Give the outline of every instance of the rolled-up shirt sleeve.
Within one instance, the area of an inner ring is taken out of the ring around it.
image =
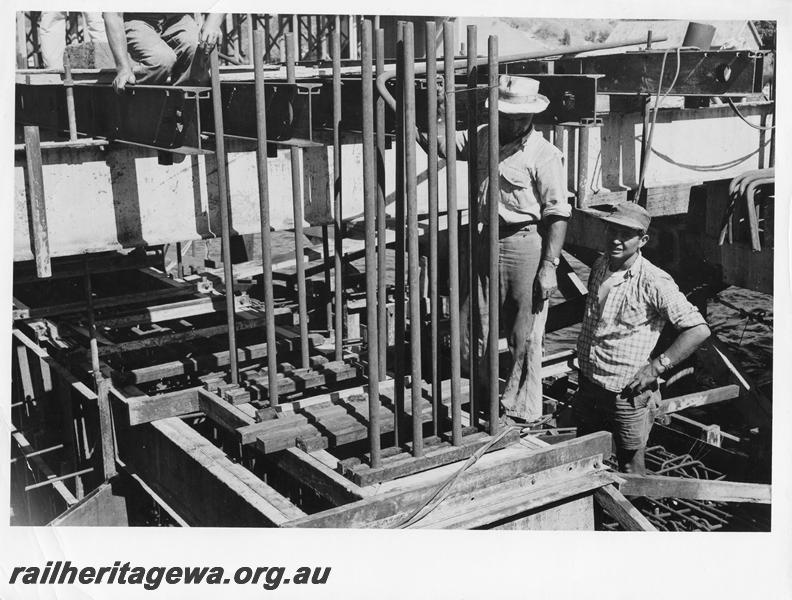
[[[706,323],[705,319],[698,309],[689,301],[670,277],[666,275],[657,280],[655,301],[658,312],[678,330],[688,329]]]
[[[541,204],[541,214],[542,218],[553,216],[569,218],[571,214],[571,206],[567,197],[566,176],[562,157],[560,152],[547,158],[535,167],[535,184]]]

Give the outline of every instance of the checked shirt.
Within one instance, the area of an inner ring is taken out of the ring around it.
[[[604,388],[616,392],[621,391],[636,373],[649,359],[665,324],[670,321],[677,329],[682,330],[705,323],[703,316],[683,295],[671,277],[639,254],[637,259],[614,284],[601,307],[598,297],[599,287],[608,275],[608,257],[603,255],[596,261],[590,273],[586,306],[577,349],[581,372],[590,380]]]

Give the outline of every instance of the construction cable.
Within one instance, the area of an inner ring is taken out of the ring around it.
[[[683,47],[676,47],[676,71],[673,79],[667,90],[661,95],[661,89],[669,48],[664,52],[658,82],[655,104],[648,134],[644,132],[646,139],[646,144],[643,163],[638,186],[632,200],[634,202],[638,202],[644,187],[645,177],[652,150],[653,137],[657,118],[661,102],[667,97],[675,85],[679,75],[681,63],[681,58],[680,53]]]
[[[739,110],[734,102],[731,98],[727,96],[726,99],[728,104],[739,118],[752,128],[762,131],[773,130],[776,128],[776,125],[774,124],[770,126],[761,126],[751,123]]]
[[[467,460],[455,473],[439,486],[433,494],[409,516],[391,527],[395,529],[402,529],[410,527],[423,519],[429,514],[447,497],[454,485],[459,479],[465,471],[469,469],[482,456],[508,433],[514,429],[520,429],[512,426],[506,426],[499,434],[495,436],[485,445],[480,448],[472,455]]]

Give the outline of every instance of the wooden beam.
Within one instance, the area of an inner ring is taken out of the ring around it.
[[[195,293],[194,286],[188,285],[182,288],[169,288],[94,299],[94,309],[101,309],[143,302],[188,295]],[[53,305],[15,308],[13,315],[15,319],[26,319],[56,316],[82,312],[87,310],[87,303],[83,300]]]
[[[190,357],[159,364],[136,368],[119,375],[127,382],[137,384],[150,382],[164,378],[205,371],[211,371],[228,365],[230,361],[230,353],[227,349],[209,354]],[[237,350],[238,359],[240,363],[266,359],[267,355],[267,343],[262,343],[239,346]],[[294,348],[294,340],[278,340],[277,353],[281,355],[290,351]],[[325,339],[321,335],[311,334],[311,343],[316,344]]]
[[[620,486],[620,491],[627,496],[639,496],[653,498],[674,498],[723,502],[741,502],[771,504],[771,484],[749,483],[660,476],[656,475],[641,475],[620,473],[619,477],[625,480]]]
[[[657,416],[677,412],[687,408],[707,405],[733,399],[739,397],[739,387],[735,384],[729,385],[668,399],[665,399],[660,402],[660,406],[657,412]]]
[[[416,458],[405,452],[383,458],[380,467],[373,469],[366,462],[353,466],[344,468],[342,472],[360,486],[368,486],[384,481],[395,479],[431,469],[443,465],[468,459],[477,451],[491,442],[492,437],[481,431],[473,434],[463,436],[461,445],[453,446],[448,443],[444,443],[433,446],[427,444],[426,451],[423,456]],[[487,451],[498,450],[508,445],[519,442],[519,433],[518,429],[512,429]]]
[[[629,502],[615,486],[612,484],[600,488],[595,491],[595,498],[602,508],[622,526],[629,531],[657,531],[656,529],[636,507]]]
[[[192,329],[185,331],[159,334],[141,339],[99,346],[99,356],[123,353],[143,349],[161,347],[167,345],[199,339],[204,339],[228,333],[228,324]],[[242,331],[264,326],[266,319],[263,315],[249,320],[235,322],[235,331]]]
[[[292,448],[272,454],[266,457],[275,465],[297,479],[300,483],[309,487],[315,492],[337,506],[360,500],[370,495],[370,493],[352,482],[328,466],[311,454],[297,448]]]
[[[26,164],[28,204],[30,211],[30,217],[31,237],[33,241],[33,252],[36,265],[37,276],[41,278],[48,277],[52,274],[46,212],[39,130],[37,126],[24,126],[24,133],[26,152]]]
[[[96,380],[97,390],[97,403],[99,422],[99,429],[102,453],[102,471],[104,480],[106,481],[112,478],[117,474],[116,467],[116,446],[114,425],[112,419],[109,395],[111,384],[110,380],[100,375]]]
[[[606,432],[599,432],[564,443],[537,450],[515,447],[484,456],[460,476],[454,487],[454,494],[463,494],[472,490],[481,490],[500,482],[538,472],[586,458],[608,456],[611,452],[611,435]],[[284,527],[370,527],[375,523],[379,526],[398,521],[424,503],[428,501],[442,483],[458,469],[459,463],[426,472],[412,478],[414,487],[410,487],[410,482],[401,480],[397,482],[403,487],[314,515],[286,523]]]
[[[142,311],[133,314],[114,317],[101,320],[96,322],[97,328],[106,327],[113,328],[131,326],[143,323],[154,323],[225,311],[225,298],[221,295],[215,296],[206,296],[165,304],[152,306]]]
[[[208,418],[227,431],[236,434],[237,429],[255,423],[254,419],[228,401],[224,400],[219,396],[202,388],[197,389],[199,409],[206,414]]]
[[[120,390],[113,387],[109,388],[111,395],[121,401],[126,406],[130,426],[134,426],[164,418],[175,417],[201,410],[198,398],[198,391],[202,388],[194,387],[151,396],[147,395],[135,386],[126,386]]]
[[[43,362],[56,372],[66,381],[70,384],[72,388],[88,400],[96,400],[97,396],[95,392],[79,380],[63,366],[54,360],[48,353],[48,352],[39,346],[19,330],[15,329],[12,333],[13,336],[37,356]]]
[[[189,524],[195,526],[273,526],[306,516],[302,511],[241,465],[231,461],[225,453],[178,418],[166,418],[125,430],[120,438],[119,449],[123,461],[128,465]]]
[[[17,431],[12,431],[11,436],[23,456],[29,456],[28,464],[36,467],[45,480],[50,479],[55,479],[56,475],[51,469],[42,456],[36,455],[35,450],[21,432]],[[52,486],[63,499],[67,506],[75,505],[78,501],[62,481],[58,480],[52,483]]]
[[[58,279],[83,276],[85,269],[85,263],[87,260],[89,271],[93,274],[137,269],[146,274],[145,268],[162,260],[156,256],[135,254],[126,255],[113,252],[76,257],[55,257],[52,262],[53,271],[51,279]],[[28,261],[14,263],[13,278],[15,283],[30,283],[38,280],[33,264]]]
[[[576,499],[585,494],[613,483],[613,475],[605,471],[596,471],[573,477],[559,477],[555,483],[533,486],[516,490],[509,493],[502,493],[479,506],[474,505],[464,510],[459,510],[452,515],[436,519],[431,516],[415,524],[415,528],[434,529],[468,529],[487,526],[494,523],[505,522],[523,517],[526,513],[538,511],[543,507],[568,500]]]

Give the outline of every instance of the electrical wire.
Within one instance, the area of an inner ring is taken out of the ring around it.
[[[453,486],[465,471],[469,468],[484,454],[510,431],[515,428],[510,426],[505,428],[485,445],[478,449],[453,475],[440,485],[437,489],[427,500],[405,519],[391,527],[396,529],[409,527],[424,518],[440,504],[447,496]]]
[[[661,103],[668,95],[676,83],[680,72],[681,62],[681,51],[682,47],[676,47],[676,71],[673,80],[664,94],[660,97],[662,83],[667,59],[670,49],[666,49],[663,56],[657,90],[655,104],[648,134],[645,133],[646,137],[646,145],[639,183],[632,201],[637,203],[643,190],[647,168],[652,150],[652,143],[657,117]]]
[[[752,128],[762,131],[773,130],[776,128],[776,125],[774,124],[770,126],[762,126],[756,125],[748,121],[746,117],[740,112],[736,105],[731,98],[727,96],[726,99],[728,104],[739,118]]]

